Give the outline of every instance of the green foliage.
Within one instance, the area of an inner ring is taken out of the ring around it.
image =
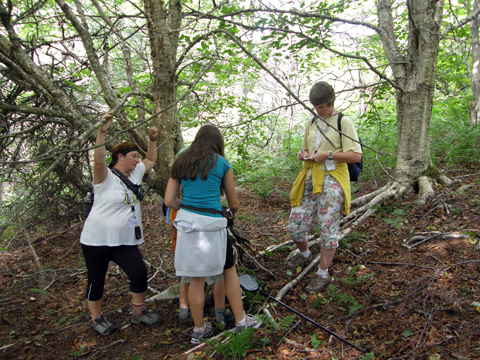
[[[468,115],[465,111],[460,111],[460,103],[454,102],[449,102],[440,109],[434,108],[430,132],[432,152],[432,159],[434,164],[438,164],[441,159],[447,167],[457,167],[462,164],[478,164],[480,161],[478,154],[480,149],[480,124],[474,125],[469,122]],[[459,112],[454,112],[456,108]]]
[[[30,289],[31,293],[32,292],[41,294],[45,296],[51,297],[51,294],[48,292],[40,289],[34,288]]]
[[[280,324],[278,325],[279,329],[284,330],[288,329],[291,325],[295,318],[295,315],[290,315],[285,317],[280,320]]]
[[[247,351],[250,349],[262,346],[255,342],[253,336],[255,329],[251,328],[245,328],[243,332],[239,333],[235,332],[226,332],[226,339],[222,340],[207,340],[207,342],[211,347],[210,352],[217,351],[221,353],[225,359],[241,359],[247,355]],[[263,325],[269,328],[275,327],[270,318],[262,315],[258,315],[262,321]],[[295,316],[287,317],[281,320],[280,327],[282,329],[289,327]],[[261,344],[265,344],[271,341],[268,339],[264,338],[260,340]]]
[[[326,288],[326,296],[324,297],[318,294],[317,299],[309,306],[314,308],[327,305],[328,303],[333,302],[339,310],[347,311],[349,315],[352,315],[354,312],[363,307],[363,305],[357,302],[357,301],[354,297],[342,292],[338,288],[331,284]],[[374,275],[374,272],[360,277],[355,277],[356,272],[360,269],[361,265],[359,265],[352,268],[348,278],[339,280],[349,284],[354,285],[359,284],[363,282]],[[347,306],[346,310],[343,306]]]
[[[317,338],[316,334],[312,334],[311,337],[311,344],[314,349],[315,349],[324,342],[323,341],[322,339],[317,339]]]
[[[258,194],[262,197],[268,197],[275,189],[275,185],[280,181],[284,181],[289,183],[293,182],[302,164],[297,160],[296,156],[302,140],[302,131],[299,129],[292,130],[287,127],[287,122],[278,120],[275,128],[271,130],[271,139],[264,137],[264,143],[258,140],[249,142],[247,147],[246,143],[238,145],[239,138],[236,138],[235,152],[229,151],[227,156],[232,165],[238,183],[249,186]],[[264,131],[265,123],[259,122],[254,128],[253,124],[250,128],[253,136],[258,136],[257,131]],[[288,194],[281,194],[288,198]],[[264,146],[268,143],[268,147]]]
[[[225,359],[241,359],[247,355],[247,351],[251,348],[253,337],[254,329],[248,328],[241,333],[233,332],[227,334],[227,342],[222,342],[215,340],[207,340],[207,343],[214,349],[219,352],[223,355]]]
[[[77,358],[83,355],[87,348],[86,346],[82,346],[79,350],[70,354],[69,355],[75,358]]]
[[[366,239],[367,237],[366,235],[361,232],[357,232],[359,233],[352,233],[341,239],[339,244],[341,248],[345,248],[348,247],[349,244],[353,244],[358,241],[362,241]]]
[[[348,284],[353,285],[359,284],[366,280],[374,275],[374,273],[371,273],[363,276],[357,277],[355,277],[355,275],[359,269],[360,269],[365,266],[361,265],[355,265],[350,271],[349,277],[344,279],[340,279],[339,281],[342,281]]]

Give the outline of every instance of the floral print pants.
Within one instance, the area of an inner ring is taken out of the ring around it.
[[[320,231],[320,236],[322,240],[321,247],[327,249],[334,249],[338,247],[338,235],[342,210],[344,203],[344,196],[342,188],[332,175],[325,175],[322,192],[316,195],[308,191],[307,186],[308,179],[305,184],[305,190],[300,205],[292,208],[288,223],[288,232],[291,238],[297,242],[306,242],[308,234],[311,228],[315,216],[318,215],[318,219]]]

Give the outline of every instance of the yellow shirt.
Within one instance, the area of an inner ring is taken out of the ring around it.
[[[309,160],[303,162],[302,168],[292,188],[290,198],[292,207],[299,206],[304,192],[305,180],[312,176],[313,192],[315,195],[321,193],[325,174],[326,173],[325,164],[313,163]],[[317,150],[319,152],[325,152],[332,151],[337,153],[340,152],[353,151],[357,153],[362,153],[361,146],[356,142],[351,140],[345,136],[340,137],[339,133],[328,126],[322,121],[318,119],[317,120],[325,135],[334,145],[333,147],[327,139],[322,139]],[[351,197],[350,180],[347,163],[335,162],[336,170],[327,172],[334,177],[342,188],[344,195],[344,207],[347,216],[350,212]],[[309,120],[306,126],[303,144],[303,148],[308,150],[311,157],[316,150],[317,136],[318,131],[315,122]],[[342,126],[342,132],[353,139],[358,139],[358,135],[352,120],[344,115],[341,120]],[[338,114],[326,120],[332,126],[337,129]]]

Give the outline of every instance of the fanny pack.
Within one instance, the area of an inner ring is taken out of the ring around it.
[[[181,208],[188,210],[196,211],[211,214],[220,215],[227,219],[227,227],[232,227],[233,225],[233,214],[229,208],[225,206],[222,206],[222,211],[206,208],[200,208],[193,206],[187,205],[183,205],[182,203]]]

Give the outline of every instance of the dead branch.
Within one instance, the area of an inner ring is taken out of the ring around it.
[[[287,284],[278,292],[276,297],[275,298],[280,301],[286,293],[300,282],[306,274],[320,262],[320,258],[321,258],[320,254],[307,266],[306,266],[304,270],[293,280]]]
[[[236,246],[240,247],[242,250],[244,254],[248,255],[258,267],[268,273],[272,276],[277,280],[277,278],[274,273],[273,273],[260,264],[253,256],[249,254],[247,250],[244,248],[238,243],[237,242]]]
[[[301,323],[302,319],[298,320],[294,325],[294,326],[289,329],[289,330],[282,338],[278,343],[277,346],[281,345],[281,344],[292,331],[296,329],[299,324]]]
[[[405,244],[401,244],[404,246],[408,249],[410,250],[415,247],[428,241],[438,237],[441,237],[448,240],[450,239],[469,238],[469,236],[456,233],[436,233],[433,235],[428,237],[416,236],[413,237],[408,241]],[[414,245],[410,246],[406,245],[416,241],[417,241]]]

